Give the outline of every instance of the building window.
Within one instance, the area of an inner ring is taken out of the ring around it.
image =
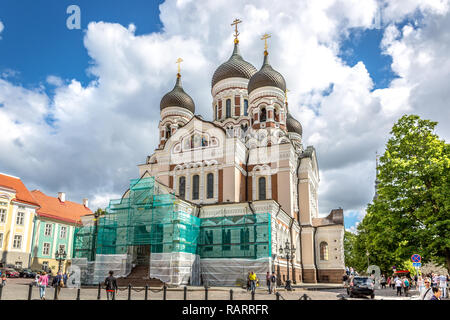
[[[248,114],[248,101],[246,98],[244,101],[244,116],[247,116]]]
[[[19,212],[17,213],[16,224],[19,225],[23,225],[24,223],[24,212]]]
[[[199,175],[194,175],[193,178],[193,182],[192,199],[194,200],[198,200],[199,198]]]
[[[241,245],[240,246],[240,250],[249,250],[249,244],[250,240],[249,233],[249,229],[247,228],[243,229],[240,229],[240,241]]]
[[[6,219],[6,209],[0,209],[0,223],[5,223]]]
[[[43,243],[43,248],[42,255],[48,256],[50,252],[50,243]]]
[[[228,99],[226,101],[226,118],[232,117],[231,116],[231,101],[232,100]]]
[[[223,247],[222,245],[223,251],[227,251],[231,250],[231,230],[228,230],[222,229],[222,241]]]
[[[205,237],[205,245],[212,245],[213,243],[213,232],[212,230],[210,231],[205,231],[204,235]],[[211,251],[213,250],[213,246],[205,246],[204,249],[204,251]]]
[[[217,121],[219,118],[218,107],[216,104],[215,109],[215,117]]]
[[[261,200],[266,200],[266,178],[264,177],[260,177],[258,180],[258,199]]]
[[[47,236],[51,236],[52,230],[52,225],[50,224],[46,224],[45,226],[45,230],[44,235]]]
[[[328,248],[328,244],[325,242],[321,242],[320,245],[320,260],[328,261],[329,259]]]
[[[208,173],[207,176],[207,198],[210,199],[214,197],[214,177],[213,173]]]
[[[60,238],[64,239],[65,237],[66,239],[67,231],[67,227],[65,226],[61,226],[60,233]]]
[[[275,122],[279,122],[280,121],[279,117],[279,113],[278,109],[275,109],[274,112],[274,118]]]
[[[265,108],[262,108],[260,114],[260,122],[265,122],[267,117],[266,110]]]
[[[169,139],[171,135],[171,130],[170,125],[169,123],[166,127],[166,139]]]
[[[22,243],[22,236],[20,235],[16,235],[14,236],[13,247],[15,249],[21,249]]]
[[[183,176],[182,175],[179,179],[179,194],[180,198],[185,199],[186,182],[186,178]]]

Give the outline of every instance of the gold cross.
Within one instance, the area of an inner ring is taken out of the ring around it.
[[[262,38],[260,39],[265,41],[265,46],[264,48],[266,52],[268,48],[267,42],[267,39],[271,37],[271,35],[266,33],[261,37]]]
[[[176,62],[178,65],[178,74],[180,74],[180,66],[181,62],[183,62],[182,58],[178,58],[176,61]]]
[[[240,33],[238,31],[238,27],[237,25],[242,22],[240,19],[235,19],[231,25],[232,27],[234,24],[235,28],[235,32],[234,36],[235,38],[234,42],[237,43],[239,42],[238,37],[238,36]]]

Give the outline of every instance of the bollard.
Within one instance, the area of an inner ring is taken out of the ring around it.
[[[55,285],[54,288],[54,300],[58,300],[58,285]]]
[[[163,300],[166,300],[167,290],[166,284],[164,284],[163,291]]]
[[[205,286],[205,300],[208,300],[208,288],[209,287]]]
[[[230,300],[233,300],[233,291],[234,290],[230,289]]]
[[[34,284],[30,283],[29,285],[28,296],[28,300],[31,300],[32,296],[32,285]]]
[[[276,300],[280,300],[280,296],[279,292],[276,292]]]
[[[101,298],[101,284],[99,281],[98,286],[98,291],[97,300],[100,300]]]
[[[185,286],[184,289],[184,300],[187,300],[187,286]]]
[[[0,301],[2,298],[3,285],[1,284],[0,284]]]
[[[255,293],[253,290],[251,293],[251,300],[255,300]]]
[[[80,300],[80,293],[81,289],[79,287],[77,290],[77,295],[76,300]]]
[[[129,284],[128,287],[128,300],[131,300],[131,284]]]
[[[148,300],[148,285],[146,285],[145,288],[145,299],[143,300]]]

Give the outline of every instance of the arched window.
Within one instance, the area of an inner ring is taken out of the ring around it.
[[[218,120],[218,107],[216,104],[214,111],[215,109],[215,114],[214,112],[215,116],[215,119]]]
[[[250,233],[248,228],[244,228],[246,229],[240,229],[240,250],[249,250],[250,248],[249,244],[250,242]]]
[[[328,248],[328,244],[325,242],[321,242],[320,245],[320,260],[328,261],[329,259]]]
[[[214,197],[214,177],[213,173],[208,173],[207,176],[207,198],[210,199]]]
[[[171,135],[171,131],[170,124],[167,124],[166,127],[166,139],[169,139]]]
[[[244,116],[247,116],[248,114],[248,101],[246,98],[244,101]]]
[[[199,198],[199,175],[194,175],[193,178],[193,183],[192,181],[193,186],[192,193],[192,199],[194,200],[198,200]]]
[[[279,116],[279,111],[280,110],[276,109],[274,111],[274,118],[275,122],[279,122],[280,121]]]
[[[186,178],[183,176],[179,178],[179,194],[180,198],[185,199],[186,182]]]
[[[267,117],[266,113],[266,109],[264,108],[262,108],[260,114],[260,122],[265,122]]]
[[[258,199],[261,200],[266,200],[266,178],[264,177],[260,177],[258,180],[258,195],[259,195]]]
[[[232,117],[231,116],[231,101],[232,100],[228,99],[226,101],[226,118]]]

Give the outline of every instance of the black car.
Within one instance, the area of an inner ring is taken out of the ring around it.
[[[371,278],[367,277],[354,277],[350,282],[349,286],[347,289],[347,293],[350,297],[365,296],[370,296],[372,300],[375,297],[373,280]]]
[[[20,275],[20,277],[29,278],[34,278],[36,274],[37,273],[35,273],[30,269],[23,269],[19,271]]]

